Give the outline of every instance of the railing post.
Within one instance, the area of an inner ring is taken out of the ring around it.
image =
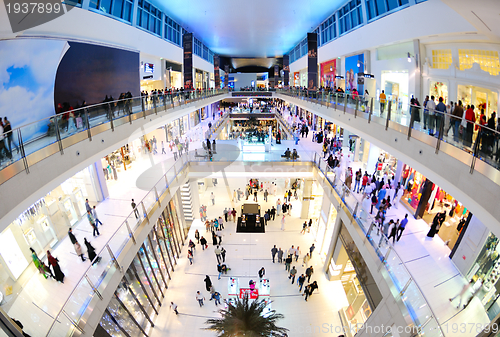
[[[385,130],[388,130],[389,122],[391,118],[391,106],[392,100],[390,100],[388,106],[388,112],[386,122]]]
[[[141,94],[141,107],[144,112],[145,110],[145,96],[142,96]]]
[[[371,121],[371,119],[373,111],[373,103],[374,99],[372,96],[370,104],[370,110],[369,112],[368,123],[372,122]]]
[[[348,94],[344,93],[344,105],[343,112],[345,115],[346,111],[347,103],[347,98]]]
[[[357,115],[359,102],[359,99],[356,100],[355,112],[354,116],[356,119]]]
[[[112,260],[115,265],[115,267],[119,270],[121,270],[121,267],[116,259],[116,258],[113,253],[111,249],[107,243],[106,245],[106,249],[107,247],[108,252],[110,255]]]
[[[91,281],[89,277],[87,276],[89,275],[85,275],[85,277],[88,283],[94,292],[99,298],[101,300],[103,300],[103,298],[99,291],[97,289]]]
[[[410,140],[412,132],[412,130],[414,123],[414,115],[413,110],[417,108],[410,105],[410,121],[409,125],[408,130],[407,140]]]
[[[18,144],[21,158],[22,158],[26,173],[29,173],[29,165],[27,160],[26,157],[23,140],[22,141],[22,136],[21,129],[19,128],[17,129],[18,137]]]
[[[78,330],[83,334],[84,332],[83,328],[82,328],[78,325],[76,321],[74,321],[72,317],[68,314],[67,314],[65,310],[62,310],[62,312],[74,327]]]
[[[357,212],[359,204],[359,202],[357,202],[353,211],[353,217],[356,218],[357,218]]]
[[[158,192],[156,186],[154,188],[156,200],[161,207],[161,205],[159,199],[159,197]]]
[[[157,103],[156,101],[158,96],[156,95],[154,95],[153,104],[156,116],[158,114],[157,109]]]
[[[61,140],[60,130],[59,125],[59,121],[62,116],[60,115],[58,115],[54,117],[55,123],[56,138],[58,143],[59,149],[62,155],[63,154],[64,154],[63,148]]]
[[[438,120],[440,121],[439,130],[437,130],[438,134],[436,148],[436,152],[434,153],[438,154],[440,147],[441,142],[443,137],[444,128],[443,123],[444,125],[444,113],[443,115],[439,114],[436,115],[436,111],[435,113],[434,111],[435,117],[438,116]]]
[[[136,242],[136,241],[132,231],[127,220],[125,220],[125,223],[129,233],[129,235],[131,238],[135,246]]]
[[[335,95],[335,110],[338,110],[338,98],[339,94],[337,92]]]
[[[114,113],[110,113],[110,122],[112,131],[114,131],[114,123],[113,121],[114,117]],[[117,114],[119,115],[120,111],[119,112],[119,107],[118,110]]]
[[[149,224],[149,219],[145,206],[144,207],[144,202],[141,201],[142,211],[143,209],[144,218],[147,219],[147,220]]]
[[[88,111],[88,109],[85,109],[85,121],[87,129],[87,130],[89,141],[92,141],[92,137],[90,127],[90,119]]]

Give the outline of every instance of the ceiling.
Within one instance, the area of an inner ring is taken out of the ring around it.
[[[288,52],[302,39],[343,4],[346,0],[245,0],[218,0],[214,1],[198,0],[183,1],[175,0],[153,0],[153,3],[187,30],[192,33],[213,51],[220,55],[235,57],[280,57]]]
[[[453,9],[476,28],[480,32],[487,36],[492,40],[500,41],[500,26],[498,23],[500,19],[500,1],[496,0],[443,0],[443,2]]]

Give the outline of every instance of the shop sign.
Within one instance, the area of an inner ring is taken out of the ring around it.
[[[240,288],[239,298],[242,299],[246,296],[248,296],[249,299],[258,299],[259,295],[258,289],[251,290],[250,288]]]

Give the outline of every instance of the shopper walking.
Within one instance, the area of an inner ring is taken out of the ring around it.
[[[198,244],[200,244],[200,235],[198,229],[196,229],[195,232],[194,237],[195,235],[195,239],[196,239]]]
[[[318,289],[318,286],[316,281],[315,281],[311,284],[310,284],[306,287],[307,291],[307,294],[305,291],[305,301],[307,301],[308,297],[309,297],[313,294],[314,290]]]
[[[296,269],[294,265],[290,271],[289,279],[291,279],[291,284],[294,284],[295,280],[295,277],[297,273],[297,270]]]
[[[283,261],[283,250],[280,248],[279,248],[277,253],[278,257],[278,263],[282,263]]]
[[[208,248],[207,242],[205,238],[202,236],[201,235],[200,241],[201,247],[202,245],[202,250],[205,250],[205,248]]]
[[[99,220],[96,210],[96,206],[93,206],[92,213],[93,216],[96,224],[96,228],[98,224],[102,226],[103,225],[101,221]]]
[[[207,274],[204,280],[205,284],[205,287],[208,292],[212,286],[212,282],[209,276]]]
[[[226,251],[223,246],[221,249],[221,254],[223,261],[222,261],[224,264],[226,255]]]
[[[408,214],[406,214],[404,219],[401,222],[398,228],[397,235],[397,241],[399,241],[407,225],[408,221]]]
[[[86,210],[87,212],[92,210],[91,206],[89,205],[89,201],[90,200],[86,199],[85,204]]]
[[[310,260],[310,256],[308,252],[304,257],[303,260],[303,267],[307,267]]]
[[[85,237],[84,239],[84,243],[87,249],[87,254],[91,263],[94,264],[100,261],[100,259],[96,254],[95,249],[91,244]]]
[[[263,266],[259,271],[258,274],[260,279],[262,279],[265,275],[265,270]]]
[[[49,264],[51,265],[54,272],[55,278],[58,282],[64,283],[65,274],[62,271],[58,263],[59,261],[58,259],[52,256],[49,250],[47,250],[47,256]]]
[[[315,248],[314,242],[310,248],[309,247],[310,252],[310,256],[312,259],[313,250],[314,252]]]
[[[177,316],[178,314],[178,309],[177,311],[178,306],[173,302],[171,302],[170,308],[174,311]]]
[[[135,204],[134,199],[131,199],[131,206],[134,212],[136,219],[140,218],[139,217],[139,211],[138,211],[136,203]]]
[[[99,235],[101,234],[99,232],[93,216],[92,217],[91,211],[87,211],[87,217],[89,222],[93,229],[93,235],[94,237]],[[97,232],[97,235],[96,234]]]
[[[314,271],[313,268],[313,266],[311,266],[305,270],[307,271],[305,272],[308,280],[306,281],[310,282],[310,279]]]
[[[304,274],[301,274],[301,276],[299,276],[297,280],[297,284],[299,287],[299,292],[301,292],[305,281],[305,277]]]
[[[292,255],[290,254],[285,260],[285,270],[289,272],[290,272],[290,268],[292,261]]]
[[[214,192],[211,192],[210,199],[212,201],[212,205],[215,205],[215,197],[213,193]]]
[[[221,250],[218,245],[214,250],[218,263],[221,263],[222,259],[221,254]]]
[[[201,291],[197,291],[196,296],[197,297],[195,297],[198,302],[201,308],[204,304],[204,300],[205,300],[204,296],[199,292]]]
[[[274,246],[271,250],[272,255],[273,263],[275,263],[275,257],[278,251],[278,248],[277,250],[276,245],[274,245]]]
[[[189,249],[187,255],[188,258],[190,262],[190,265],[194,264],[193,263],[193,255],[192,250]]]
[[[285,217],[285,216],[284,213],[281,221],[281,230],[284,231],[285,229],[285,220],[286,222]]]

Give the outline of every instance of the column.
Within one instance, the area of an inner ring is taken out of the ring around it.
[[[361,138],[359,137],[357,137],[355,141],[355,145],[354,154],[353,162],[357,162],[361,161],[359,159],[360,148]]]
[[[224,86],[225,84],[224,88],[226,89],[228,88],[229,76],[229,65],[226,64],[225,67],[225,79]]]
[[[309,219],[309,210],[310,200],[312,196],[312,186],[313,180],[311,179],[304,179],[304,184],[302,196],[302,204],[301,215],[301,219]]]
[[[337,244],[341,226],[341,221],[340,214],[337,214],[336,220],[334,226],[332,237],[330,244],[329,249],[326,255],[325,263],[323,267],[323,272],[327,272],[330,265],[330,260],[331,260],[334,253],[334,249],[335,249]],[[337,248],[338,251],[341,248]],[[342,246],[342,244],[339,245]]]
[[[415,55],[415,71],[414,75],[415,83],[415,97],[419,98],[419,97],[423,98],[422,95],[422,80],[421,65],[420,44],[419,39],[412,40],[414,41],[413,42]],[[411,73],[409,75],[411,78]]]
[[[397,164],[396,171],[394,179],[395,179],[396,185],[397,187],[397,183],[400,182],[403,169],[404,163],[400,160],[398,158]]]
[[[95,202],[96,201],[101,201],[109,197],[109,192],[107,187],[107,183],[104,175],[102,163],[100,159],[96,161],[92,167],[94,172],[94,178],[90,180],[94,180],[94,185],[97,193]],[[91,201],[90,195],[89,193],[89,198]]]
[[[345,129],[343,129],[343,139],[342,146],[345,147],[349,148],[349,136],[351,133]]]

